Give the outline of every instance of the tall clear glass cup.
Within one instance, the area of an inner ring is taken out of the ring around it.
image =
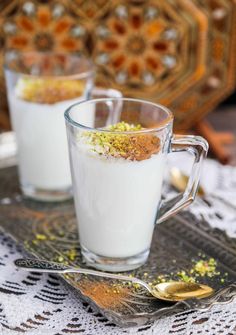
[[[16,135],[18,150],[18,156],[20,183],[23,194],[32,198],[47,201],[59,201],[72,197],[72,189],[68,150],[64,118],[64,110],[74,103],[90,98],[93,90],[94,68],[90,61],[86,57],[56,53],[24,52],[17,55],[13,58],[5,57],[5,73],[9,106],[12,125]],[[89,113],[83,117],[85,122],[89,122],[90,114]],[[98,91],[98,95],[108,91]],[[118,96],[112,91],[110,96]]]
[[[72,106],[65,113],[76,211],[82,254],[87,264],[96,268],[115,272],[130,270],[141,266],[148,258],[155,223],[161,223],[188,205],[193,201],[197,191],[202,160],[207,155],[208,145],[203,138],[195,136],[179,135],[173,135],[172,131],[173,121],[173,114],[163,106],[147,101],[125,98],[119,99],[97,99],[79,103]],[[163,175],[166,168],[166,162],[167,154],[174,151],[188,151],[195,157],[190,178],[185,192],[168,201],[161,202]],[[91,117],[83,120],[86,113]]]

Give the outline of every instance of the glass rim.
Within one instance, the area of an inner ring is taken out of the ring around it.
[[[36,78],[41,77],[45,79],[54,77],[59,80],[68,79],[82,79],[87,78],[94,75],[95,71],[95,67],[93,63],[90,59],[83,55],[67,54],[69,53],[61,52],[57,52],[49,51],[45,52],[39,51],[25,51],[21,52],[17,52],[17,57],[20,57],[24,55],[31,55],[38,54],[44,56],[49,55],[47,56],[54,55],[63,56],[81,59],[87,63],[88,70],[82,71],[78,73],[65,75],[54,75],[56,74],[49,75],[37,75],[33,74],[25,73],[23,71],[12,69],[9,64],[15,59],[8,61],[7,58],[7,54],[10,52],[6,52],[4,56],[3,69],[12,73],[24,75],[25,77]]]
[[[99,98],[87,100],[84,100],[76,103],[72,105],[66,109],[64,115],[66,122],[78,128],[80,128],[87,131],[94,132],[100,132],[117,134],[118,132],[116,131],[103,128],[95,128],[86,126],[73,120],[71,116],[70,115],[70,111],[76,106],[89,103],[110,102],[115,101],[120,102],[118,101],[125,102],[133,102],[145,104],[153,106],[160,109],[166,113],[167,117],[163,124],[157,127],[143,129],[139,130],[131,131],[119,131],[119,134],[132,134],[151,133],[160,131],[168,127],[173,121],[174,117],[172,112],[166,107],[160,104],[146,100],[142,99],[139,99],[123,97],[119,98],[114,97],[112,98]]]

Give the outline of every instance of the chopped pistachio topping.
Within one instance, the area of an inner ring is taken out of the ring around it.
[[[135,125],[126,123],[126,122],[123,121],[116,124],[112,125],[111,124],[108,128],[109,130],[114,131],[120,132],[131,131],[138,131],[143,129],[141,125],[139,124]]]
[[[58,256],[56,259],[56,261],[60,262],[60,263],[65,261],[65,258],[62,256]]]
[[[211,259],[207,260],[204,258],[197,261],[193,261],[193,267],[188,271],[181,271],[177,273],[178,277],[182,280],[188,282],[194,282],[196,281],[198,277],[205,277],[210,278],[221,275],[220,274],[220,272],[216,270],[217,266],[217,261],[213,258],[209,258]]]
[[[128,160],[135,160],[139,161],[150,158],[154,154],[158,152],[160,144],[159,138],[152,134],[119,134],[119,132],[127,132],[138,131],[143,129],[140,124],[136,125],[130,124],[123,122],[121,122],[110,126],[106,129],[113,131],[113,133],[105,132],[86,132],[85,135],[88,139],[88,143],[93,147],[93,151],[101,155],[124,158]]]
[[[78,258],[78,253],[76,249],[71,249],[66,252],[66,256],[68,257],[70,261],[74,261],[76,258],[77,256]]]
[[[208,261],[204,260],[200,260],[196,262],[193,268],[193,272],[194,272],[200,275],[201,276],[205,276],[211,277],[220,273],[216,271],[216,266],[217,264],[215,259],[211,258]]]
[[[177,275],[179,278],[180,279],[185,282],[195,282],[195,278],[194,277],[187,274],[186,273],[185,271],[181,271],[177,273]]]
[[[42,78],[20,78],[16,85],[16,93],[17,97],[27,101],[40,103],[51,104],[62,101],[75,98],[80,97],[83,93],[85,86],[84,82],[80,80],[65,80],[54,78]]]
[[[46,240],[47,238],[47,236],[43,234],[36,234],[36,239],[39,240]]]

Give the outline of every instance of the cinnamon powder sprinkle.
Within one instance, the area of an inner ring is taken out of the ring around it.
[[[85,281],[87,282],[80,282],[80,289],[83,293],[83,294],[87,296],[93,300],[100,306],[104,308],[118,307],[118,306],[122,304],[122,298],[124,298],[128,296],[129,289],[125,287],[119,286],[117,287],[111,284],[110,285],[104,282],[91,282]]]
[[[113,133],[105,132],[86,132],[85,136],[86,135],[89,140],[88,143],[93,146],[93,151],[101,155],[110,156],[117,158],[123,158],[127,160],[136,161],[140,161],[145,160],[149,158],[154,154],[158,153],[160,149],[160,141],[158,137],[153,134],[148,133],[146,134],[116,134],[116,133],[128,131],[130,132],[134,131],[138,131],[144,129],[139,125],[131,125],[125,122],[121,122],[111,126],[107,129],[113,131]]]
[[[65,80],[53,78],[22,78],[18,80],[16,87],[16,94],[18,98],[31,102],[34,102],[44,104],[52,104],[61,101],[72,99],[79,97],[83,94],[85,87],[85,83],[80,80]]]

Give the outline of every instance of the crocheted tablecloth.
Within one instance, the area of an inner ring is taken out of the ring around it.
[[[142,335],[157,334],[161,335],[210,334],[232,335],[236,333],[236,300],[224,305],[215,305],[208,311],[190,311],[156,321],[154,324],[140,328],[122,329],[112,324],[101,315],[93,311],[90,306],[80,300],[76,292],[55,275],[35,273],[29,273],[16,269],[13,265],[14,260],[21,257],[21,250],[5,234],[0,234],[0,334],[5,335],[11,334],[46,335],[91,334],[101,335],[110,334],[138,334]],[[232,237],[236,237],[236,168],[228,166],[223,166],[212,160],[207,160],[204,165],[202,183],[208,193],[205,199],[197,198],[195,202],[189,209],[198,217],[206,219],[213,226],[226,231]],[[181,160],[179,156],[171,155],[169,166],[179,166],[185,173],[189,173],[190,159],[186,155]],[[166,182],[165,191],[170,190]],[[183,166],[178,162],[184,162]]]

